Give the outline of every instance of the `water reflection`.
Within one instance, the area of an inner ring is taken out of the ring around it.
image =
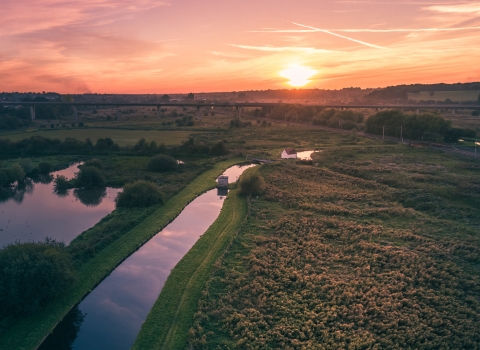
[[[139,331],[151,308],[155,302],[170,272],[200,237],[217,218],[223,205],[223,201],[228,191],[219,193],[216,188],[203,194],[187,205],[177,218],[122,263],[79,304],[79,309],[87,315],[71,349],[78,350],[115,349],[119,350],[131,348]],[[224,172],[235,179],[246,169],[254,165],[239,167],[235,166]],[[47,339],[56,335],[55,331]]]
[[[70,178],[78,171],[78,163],[48,176],[39,176],[21,181],[10,187],[0,189],[0,248],[6,244],[16,241],[26,242],[31,241],[42,241],[47,236],[66,243],[67,244],[80,233],[93,226],[102,218],[115,209],[114,199],[120,190],[111,188],[90,191],[56,191],[52,180],[55,175],[63,175]]]
[[[73,191],[75,198],[79,200],[83,204],[90,207],[94,207],[98,206],[107,195],[106,188],[96,188],[86,189],[80,188],[82,189],[76,189]]]
[[[309,150],[311,151],[307,151],[297,152],[297,159],[304,160],[312,160],[311,156],[313,153],[317,153],[320,151]]]
[[[237,181],[242,173],[247,169],[256,166],[256,164],[249,164],[247,165],[241,165],[233,166],[226,170],[223,174],[229,177],[229,183],[233,183]]]
[[[77,337],[79,331],[82,323],[86,315],[80,311],[77,305],[67,314],[61,323],[57,326],[53,332],[55,336],[49,337],[42,343],[38,350],[71,350],[74,342]]]

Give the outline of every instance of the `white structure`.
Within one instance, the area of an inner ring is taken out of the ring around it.
[[[218,180],[217,187],[221,188],[224,187],[228,187],[229,182],[228,181],[228,176],[224,175],[222,175],[218,177]]]
[[[297,158],[297,153],[295,149],[287,148],[288,149],[284,149],[281,155],[281,158],[284,159],[293,159]]]

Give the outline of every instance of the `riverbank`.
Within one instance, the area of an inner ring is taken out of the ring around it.
[[[198,301],[215,263],[224,252],[246,219],[248,212],[248,206],[246,198],[238,196],[238,190],[232,190],[226,199],[219,217],[176,266],[171,272],[157,301],[150,312],[134,344],[133,349],[155,349],[159,348],[172,349],[185,349],[188,344],[188,330],[192,326],[194,314],[198,307]]]
[[[50,304],[36,314],[17,322],[0,336],[0,349],[36,349],[45,338],[68,312],[73,307],[77,304],[125,259],[139,248],[177,216],[187,204],[199,195],[215,186],[215,178],[227,168],[242,161],[241,159],[231,159],[215,164],[212,168],[198,177],[171,199],[163,206],[157,209],[136,226],[118,238],[93,257],[81,265],[78,270],[78,279],[74,287],[53,303]]]

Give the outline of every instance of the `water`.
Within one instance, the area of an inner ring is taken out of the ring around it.
[[[318,152],[320,151],[309,150],[311,151],[307,151],[297,152],[297,159],[304,160],[312,160],[311,156],[313,152],[314,153]]]
[[[115,198],[120,189],[111,188],[88,190],[69,190],[63,195],[55,195],[53,177],[59,174],[71,179],[78,170],[78,163],[66,169],[52,173],[50,177],[45,176],[35,180],[28,179],[6,196],[0,204],[0,247],[16,241],[24,242],[44,240],[47,236],[69,244],[77,235],[93,226],[102,218],[115,209]]]
[[[249,164],[247,165],[240,165],[231,167],[226,170],[223,174],[229,177],[229,183],[233,183],[237,181],[241,174],[247,169],[256,166],[255,164]]]
[[[215,189],[203,194],[187,205],[178,217],[120,265],[70,313],[83,315],[76,318],[69,314],[46,340],[39,349],[59,349],[58,344],[70,343],[66,349],[82,350],[111,349],[130,349],[143,323],[156,300],[171,270],[191,248],[199,238],[217,218],[223,205],[224,195],[219,195]],[[252,165],[239,167],[235,166],[224,172],[234,179]],[[74,330],[78,334],[75,340],[61,341],[66,337],[71,337],[71,331],[65,333],[64,329]],[[83,322],[74,324],[71,319],[83,319]]]

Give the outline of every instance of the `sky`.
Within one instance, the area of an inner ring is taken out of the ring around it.
[[[345,87],[380,87],[400,84],[480,81],[480,1],[411,0],[397,1],[378,0],[245,0],[241,1],[219,0],[0,0],[2,11],[0,23],[0,91],[54,91],[62,93],[178,93],[253,90],[292,88],[293,75],[301,76],[305,88],[338,89]]]

